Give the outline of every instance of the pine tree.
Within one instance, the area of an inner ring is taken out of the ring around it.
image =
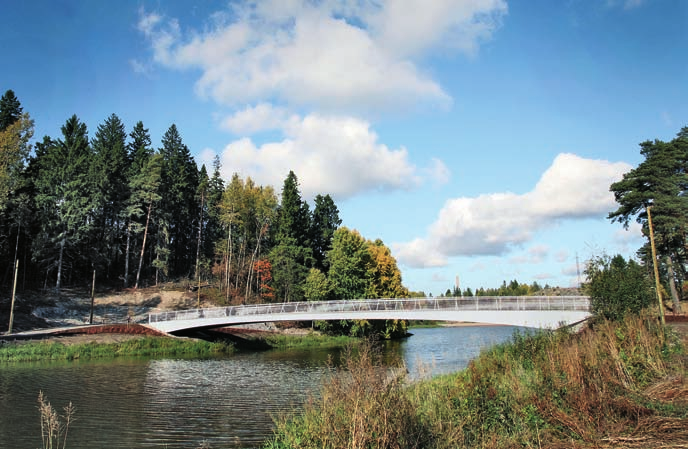
[[[642,225],[643,232],[649,239],[647,208],[651,206],[657,252],[666,264],[667,280],[676,308],[679,300],[676,283],[682,284],[681,280],[686,279],[685,264],[688,260],[686,253],[686,241],[688,229],[688,197],[685,190],[688,185],[688,128],[683,128],[672,142],[665,142],[658,140],[641,142],[641,153],[646,159],[637,167],[624,175],[622,180],[612,184],[610,189],[614,194],[619,208],[607,216],[614,222],[620,222],[627,228],[632,218]],[[649,252],[641,250],[640,254]]]

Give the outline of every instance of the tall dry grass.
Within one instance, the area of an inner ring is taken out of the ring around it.
[[[38,397],[38,407],[40,414],[42,445],[42,449],[65,449],[66,445],[69,428],[74,418],[75,408],[71,402],[63,408],[65,414],[59,415],[52,406],[41,390]]]
[[[684,375],[686,367],[680,344],[650,317],[630,316],[620,323],[598,322],[581,333],[571,333],[565,330],[532,334],[515,334],[511,342],[497,346],[482,354],[461,372],[407,385],[403,376],[390,376],[381,366],[378,355],[367,345],[358,355],[348,352],[343,372],[338,372],[325,383],[318,398],[309,400],[300,414],[278,420],[275,437],[266,448],[518,448],[688,447],[688,388]]]
[[[275,432],[278,437],[268,443],[268,448],[327,448],[338,449],[342,448],[361,449],[391,448],[395,449],[427,447],[429,432],[417,421],[413,406],[403,387],[405,369],[398,364],[390,369],[382,363],[381,353],[374,342],[367,341],[353,348],[350,344],[342,355],[343,363],[340,368],[331,368],[332,374],[322,387],[317,398],[309,398],[300,415],[277,419]]]

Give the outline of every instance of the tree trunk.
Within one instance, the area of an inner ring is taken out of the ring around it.
[[[225,280],[226,286],[226,300],[229,301],[230,279],[230,266],[232,254],[231,251],[232,248],[231,243],[231,223],[230,223],[228,231],[227,247],[226,256]]]
[[[255,262],[255,258],[257,253],[258,248],[258,244],[254,250],[252,254],[250,263],[248,276],[246,284],[245,300],[248,301],[248,298],[250,290],[252,280],[253,272],[253,266]]]
[[[126,231],[126,238],[125,255],[125,259],[124,282],[124,289],[128,288],[128,278],[129,262],[130,240],[131,232],[129,228],[129,226],[127,226]]]
[[[673,265],[671,257],[667,254],[666,259],[670,290],[672,298],[673,305],[673,309],[674,313],[680,313],[680,305],[678,295],[676,288],[674,276]]]
[[[145,226],[142,247],[139,262],[134,289],[137,289],[139,281],[142,265],[144,254],[147,235],[148,226],[152,208],[152,202],[150,202],[148,208],[146,224]],[[156,277],[157,279],[157,272]]]
[[[63,260],[63,255],[64,251],[65,241],[64,236],[60,243],[59,259],[58,262],[57,272],[56,291],[59,299],[61,287],[61,279]]]
[[[242,242],[238,256],[237,265],[238,269],[237,270],[235,284],[235,289],[237,289],[238,290],[240,274],[241,274],[241,269],[243,265],[245,260],[246,244],[246,237]]]
[[[199,222],[199,228],[197,244],[197,249],[195,269],[195,278],[200,279],[199,265],[200,255],[200,248],[202,236],[203,214],[204,196],[205,195],[201,194],[201,204]]]

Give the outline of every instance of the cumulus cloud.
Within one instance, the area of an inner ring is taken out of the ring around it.
[[[289,116],[288,111],[284,108],[276,107],[267,103],[261,103],[255,106],[250,106],[233,114],[225,119],[222,124],[222,127],[236,134],[240,134],[251,135],[261,131],[279,129],[284,127]]]
[[[298,175],[303,197],[310,198],[319,193],[328,193],[341,200],[366,191],[385,191],[414,188],[433,173],[438,173],[430,179],[447,178],[447,169],[441,161],[431,160],[428,168],[419,168],[410,162],[406,148],[402,147],[393,149],[382,143],[366,121],[350,117],[310,114],[303,117],[296,115],[287,115],[284,111],[266,106],[262,108],[250,108],[236,114],[225,121],[226,126],[244,130],[260,128],[259,123],[268,123],[278,128],[284,137],[281,141],[258,144],[250,138],[243,138],[232,142],[224,148],[221,156],[222,166],[227,170],[249,176],[258,183],[280,186],[290,169]]]
[[[274,102],[294,106],[316,107],[338,112],[385,110],[415,106],[420,103],[447,105],[452,101],[439,84],[418,68],[418,59],[434,49],[445,48],[471,53],[498,28],[508,9],[504,0],[449,0],[398,2],[356,1],[266,1],[243,2],[222,13],[215,14],[207,29],[183,31],[178,21],[164,18],[158,14],[141,11],[138,29],[150,40],[154,61],[165,66],[180,69],[199,69],[202,73],[196,84],[198,93],[226,105],[260,102],[267,98]]]
[[[524,244],[531,240],[536,231],[555,224],[560,220],[599,217],[613,208],[614,199],[608,187],[632,167],[626,163],[587,159],[565,152],[557,156],[532,190],[524,194],[517,194],[509,192],[486,194],[475,197],[461,197],[448,200],[439,212],[436,220],[429,228],[428,237],[415,239],[411,242],[392,245],[399,261],[411,267],[432,267],[445,265],[450,256],[502,255],[515,246]]]

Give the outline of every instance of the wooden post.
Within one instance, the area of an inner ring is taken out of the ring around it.
[[[665,325],[665,320],[663,307],[663,302],[661,297],[660,284],[657,262],[656,251],[653,232],[653,228],[651,214],[650,210],[652,206],[647,206],[648,222],[650,235],[651,249],[653,261],[654,272],[657,296],[658,298],[660,318],[662,325]]]
[[[15,271],[12,296],[11,304],[10,317],[8,329],[8,334],[12,333],[14,309],[15,301],[16,289],[18,270],[19,265],[19,261],[20,260],[16,259],[15,267]]]
[[[94,268],[93,273],[92,287],[91,298],[91,306],[90,313],[89,324],[93,324],[94,306],[94,293],[95,285],[96,271]]]

